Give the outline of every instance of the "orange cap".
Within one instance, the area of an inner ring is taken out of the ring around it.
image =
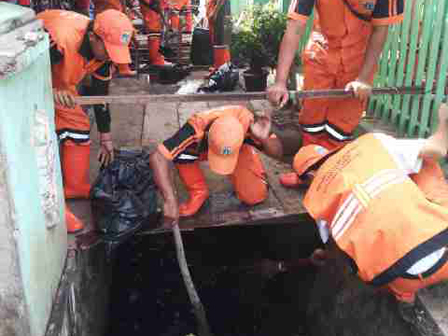
[[[212,124],[209,131],[208,140],[209,149],[208,150],[208,159],[210,168],[215,172],[219,174],[226,175],[231,174],[235,169],[238,159],[239,152],[245,137],[245,132],[243,126],[236,117],[226,115],[216,119]]]
[[[301,148],[295,156],[293,163],[293,168],[300,177],[309,167],[310,167],[329,152],[326,148],[318,145],[308,145]]]
[[[133,27],[132,23],[126,15],[117,10],[111,9],[102,12],[95,17],[93,31],[103,40],[105,47],[110,58],[115,64],[126,64],[131,63],[130,51],[129,50],[129,45],[133,31]]]

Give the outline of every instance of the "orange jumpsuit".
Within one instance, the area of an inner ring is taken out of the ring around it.
[[[154,9],[158,7],[162,13],[167,7],[166,0],[140,0],[140,6],[148,36],[148,42],[149,60],[150,64],[157,65],[165,65],[165,58],[159,51],[161,41],[161,37],[163,25],[163,20],[160,14]]]
[[[106,86],[112,77],[112,70],[110,62],[99,61],[93,58],[88,42],[88,38],[86,34],[88,25],[91,20],[87,17],[74,12],[59,10],[48,10],[38,14],[37,18],[43,20],[44,27],[49,33],[51,38],[52,54],[52,80],[53,88],[59,90],[69,90],[74,96],[78,95],[78,85],[86,75],[91,74],[94,76],[94,83],[105,81]],[[90,138],[89,136],[90,126],[89,120],[86,114],[78,104],[72,109],[57,105],[55,106],[56,118],[56,131],[61,141],[69,139],[75,142],[88,142]],[[109,132],[110,125],[105,125],[101,131],[105,132]],[[60,54],[57,60],[53,55],[54,51]]]
[[[241,106],[227,106],[222,108],[218,108],[204,112],[194,114],[180,130],[176,134],[159,145],[159,151],[169,160],[175,162],[182,176],[188,176],[182,179],[187,188],[192,184],[192,180],[200,178],[202,183],[205,183],[202,172],[199,166],[199,161],[207,160],[208,140],[208,130],[213,122],[219,117],[226,115],[230,115],[236,117],[241,123],[246,133],[246,137],[240,150],[237,165],[233,173],[229,176],[230,180],[233,185],[238,198],[245,203],[251,205],[259,203],[265,200],[268,192],[265,171],[261,161],[255,149],[257,145],[249,134],[249,127],[253,120],[253,114],[248,110]],[[182,172],[188,169],[188,175]]]
[[[353,260],[359,277],[367,283],[377,286],[386,286],[399,300],[412,302],[418,289],[437,283],[448,278],[448,254],[446,250],[448,243],[448,208],[440,204],[430,201],[408,174],[413,174],[402,167],[383,143],[379,135],[367,134],[350,143],[328,158],[317,171],[314,179],[304,198],[304,205],[314,219],[324,222],[337,245]],[[421,261],[428,257],[432,258],[435,254],[437,258],[422,268]]]
[[[188,33],[192,33],[192,19],[191,4],[191,0],[167,0],[167,4],[168,8],[171,12],[170,21],[171,19],[171,27],[175,30],[181,30],[180,23],[180,13],[183,9],[186,11],[185,18],[186,22],[185,23],[184,31]]]
[[[52,66],[52,82],[54,90],[69,90],[73,95],[78,96],[78,86],[86,75],[92,74],[92,91],[99,95],[107,95],[108,85],[112,75],[112,70],[110,62],[97,61],[93,56],[87,32],[90,21],[88,17],[70,11],[58,10],[48,10],[38,14],[36,19],[41,19],[46,30],[50,34],[51,44],[50,55]],[[90,147],[90,124],[88,116],[79,105],[69,108],[55,104],[55,120],[56,130],[61,146],[60,154],[62,171],[64,182],[64,193],[66,198],[87,198],[90,190],[89,177]],[[98,131],[104,133],[110,132],[110,115],[108,109],[102,106],[94,106]],[[68,232],[77,232],[83,228],[83,224],[66,208],[66,223]]]
[[[222,65],[230,61],[231,57],[228,45],[225,45],[223,33],[224,29],[224,17],[231,14],[230,1],[224,0],[221,6],[218,10],[218,13],[212,17],[220,0],[208,0],[207,2],[206,13],[209,25],[209,31],[211,43],[213,45],[214,69],[218,69]]]
[[[304,90],[344,88],[346,84],[356,79],[363,65],[367,46],[371,32],[373,26],[388,25],[401,22],[403,15],[403,0],[294,0],[291,4],[288,15],[289,19],[305,22],[315,7],[316,11],[315,25],[317,29],[312,33],[307,46],[302,55],[304,70]],[[305,99],[299,115],[299,122],[302,128],[304,145],[314,143],[329,148],[339,147],[353,138],[353,132],[359,123],[365,104],[357,99]],[[350,3],[352,9],[361,14],[365,15],[371,21],[365,21],[355,16],[344,2]],[[374,72],[370,76],[373,81]]]

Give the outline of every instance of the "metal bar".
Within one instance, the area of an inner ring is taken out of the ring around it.
[[[91,105],[111,103],[118,103],[123,104],[127,103],[138,104],[161,103],[186,102],[229,101],[267,100],[266,92],[247,92],[248,93],[202,94],[191,94],[185,95],[173,94],[151,95],[102,96],[79,96],[75,98],[77,104],[82,105]],[[330,98],[353,97],[353,92],[342,89],[335,89],[333,90],[315,90],[289,91],[290,97],[305,98]],[[393,94],[391,95],[416,94],[424,94],[424,89],[420,87],[386,87],[382,88],[373,88],[372,95]]]

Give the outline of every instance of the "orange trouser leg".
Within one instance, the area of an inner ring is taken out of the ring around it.
[[[78,104],[73,108],[66,108],[59,105],[55,105],[55,121],[56,131],[58,135],[60,140],[69,139],[74,140],[78,142],[85,142],[89,141],[90,123],[89,119],[87,115]]]
[[[88,198],[90,190],[89,177],[90,155],[90,142],[79,143],[75,143],[69,140],[63,142],[61,151],[62,161],[62,170],[64,182],[64,188],[65,198],[69,199],[74,198]]]
[[[190,9],[188,9],[185,15],[185,32],[187,33],[191,33],[193,30],[193,17],[192,13],[191,8],[191,3],[189,0],[188,4],[188,8],[190,8]]]
[[[385,286],[398,300],[408,302],[413,302],[415,298],[415,294],[419,291],[418,290],[438,283],[442,281],[446,281],[448,278],[448,263],[446,262],[441,268],[431,275],[425,278],[413,279],[398,278]]]
[[[179,215],[185,217],[194,215],[198,211],[209,196],[209,192],[208,187],[206,183],[204,175],[199,165],[199,161],[195,161],[194,163],[180,164],[176,165],[179,175],[187,190],[189,195],[188,201],[184,203],[179,206]]]
[[[419,173],[411,175],[412,180],[416,183],[419,188],[424,194],[426,198],[432,202],[436,203],[443,206],[448,207],[448,184],[445,178],[444,173],[438,162],[436,160],[428,159],[424,159],[422,167]]]
[[[256,150],[252,146],[244,144],[242,147],[239,154],[237,165],[234,172],[230,175],[230,179],[239,200],[249,205],[254,205],[264,201],[267,198],[268,190],[266,174],[262,163]]]
[[[178,13],[177,13],[171,16],[171,28],[176,31],[180,31],[180,17]]]
[[[154,65],[158,65],[162,66],[166,64],[166,62],[164,56],[159,52],[160,44],[160,38],[161,38],[159,34],[148,35],[148,44],[149,60],[150,64]]]
[[[71,212],[67,205],[65,205],[65,216],[67,232],[70,233],[75,233],[80,231],[85,228],[84,227],[83,223]]]

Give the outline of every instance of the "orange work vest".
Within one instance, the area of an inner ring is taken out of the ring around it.
[[[90,19],[83,15],[71,11],[57,10],[48,10],[38,14],[37,18],[43,20],[44,27],[49,33],[51,37],[51,43],[56,45],[58,49],[63,55],[61,62],[52,66],[52,79],[54,88],[70,90],[73,94],[77,93],[76,87],[87,74],[91,74],[103,65],[104,61],[99,61],[94,59],[90,61],[86,60],[79,52],[80,47],[86,32]]]
[[[416,184],[399,168],[379,139],[372,134],[367,134],[357,139],[329,157],[318,170],[314,179],[304,199],[304,205],[313,218],[325,220],[332,236],[339,247],[349,255],[356,264],[359,276],[365,281],[374,285],[382,286],[404,275],[409,268],[424,257],[448,244],[448,209],[427,200]]]

